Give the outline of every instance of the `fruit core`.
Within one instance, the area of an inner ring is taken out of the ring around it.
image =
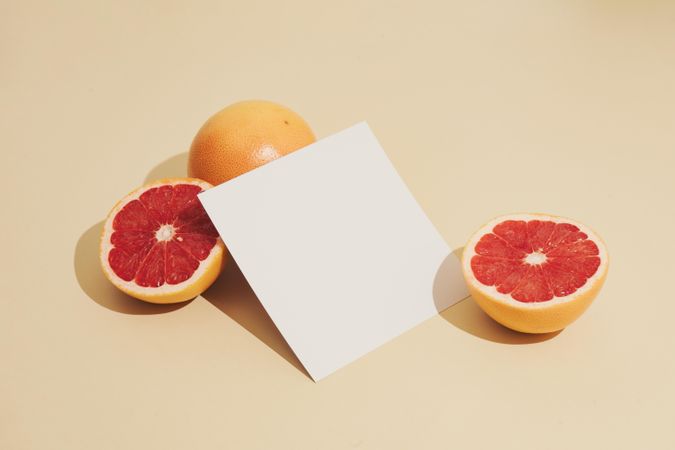
[[[540,251],[535,251],[533,252],[528,254],[524,259],[526,263],[532,265],[536,265],[541,264],[545,262],[547,258],[545,254]]]
[[[589,237],[576,226],[568,223],[542,220],[506,220],[494,226],[491,232],[484,234],[475,246],[475,253],[470,262],[473,274],[480,283],[487,286],[494,286],[499,293],[506,294],[518,301],[528,303],[549,301],[556,297],[564,297],[574,293],[585,284],[588,279],[596,273],[601,262],[599,248]]]
[[[156,231],[155,238],[158,241],[169,241],[173,239],[175,233],[175,229],[172,224],[164,224]]]

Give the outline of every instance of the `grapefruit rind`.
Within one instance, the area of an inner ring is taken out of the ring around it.
[[[546,333],[561,330],[576,320],[590,305],[603,285],[607,275],[609,259],[605,244],[599,236],[588,227],[571,219],[552,215],[527,213],[529,214],[516,214],[497,217],[486,224],[470,238],[462,253],[462,264],[463,272],[469,291],[476,302],[489,316],[506,327],[525,333]],[[596,272],[578,289],[572,294],[562,297],[556,297],[547,301],[526,303],[513,299],[511,295],[498,292],[496,286],[488,286],[477,280],[471,268],[471,259],[476,255],[475,248],[482,236],[491,232],[496,225],[507,220],[529,220],[551,221],[557,223],[568,223],[576,226],[596,244],[599,250],[600,264]]]
[[[108,255],[113,246],[110,241],[113,230],[112,225],[113,219],[125,205],[141,196],[144,192],[155,187],[165,185],[190,184],[198,185],[204,190],[211,188],[211,184],[198,178],[176,178],[160,179],[135,190],[116,203],[108,215],[101,232],[100,247],[100,257],[102,269],[107,279],[119,289],[130,296],[150,303],[165,304],[183,302],[194,298],[202,293],[215,281],[222,270],[225,260],[225,247],[220,237],[218,237],[215,246],[211,249],[210,253],[200,264],[191,277],[184,281],[173,285],[166,283],[158,287],[142,287],[132,281],[123,280],[113,271],[108,262]]]
[[[257,168],[270,161],[286,155],[315,142],[316,138],[308,123],[299,114],[283,105],[264,100],[248,100],[232,104],[215,113],[202,126],[194,137],[190,147],[188,162],[188,175],[203,179],[216,186]]]

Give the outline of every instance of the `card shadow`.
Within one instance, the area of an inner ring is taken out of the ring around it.
[[[275,352],[311,380],[310,376],[281,334],[263,307],[236,263],[228,253],[228,259],[221,274],[211,287],[200,295]],[[171,157],[154,167],[146,176],[145,183],[164,178],[183,177],[187,176],[188,152],[183,152]]]
[[[75,247],[74,258],[74,269],[77,282],[84,293],[93,301],[110,310],[120,313],[135,315],[162,314],[179,309],[187,305],[190,301],[181,303],[164,305],[147,303],[133,298],[116,289],[104,275],[99,262],[99,241],[104,221],[101,221],[87,229],[79,238]]]
[[[227,315],[311,380],[310,376],[281,334],[250,287],[236,263],[230,258],[217,281],[201,296]],[[164,305],[147,303],[133,298],[116,289],[103,274],[99,260],[99,242],[104,221],[100,221],[83,232],[76,243],[73,261],[75,277],[81,289],[92,301],[114,312],[133,315],[161,314],[177,310],[189,304],[192,300],[181,303]],[[186,176],[188,153],[184,152],[167,159],[152,169],[145,178],[144,183],[166,178]]]
[[[461,259],[463,248],[458,248],[446,257],[439,268],[434,280],[433,293],[434,300],[439,310],[439,316],[454,326],[466,332],[482,339],[498,343],[516,345],[531,344],[546,341],[558,335],[561,331],[542,334],[530,334],[518,332],[505,327],[492,319],[477,305],[473,298],[469,296],[446,309],[442,310],[443,301],[446,290],[445,282],[450,277],[449,272],[458,270],[457,259]]]
[[[311,380],[310,376],[269,316],[255,294],[235,261],[228,254],[228,260],[221,274],[214,284],[202,294],[204,298],[266,345]]]

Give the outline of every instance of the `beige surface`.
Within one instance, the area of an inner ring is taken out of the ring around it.
[[[0,135],[3,189],[0,338],[0,448],[5,449],[465,449],[674,448],[675,334],[671,329],[675,306],[670,286],[674,274],[675,60],[675,5],[672,1],[588,1],[444,2],[225,2],[188,6],[188,2],[1,2],[0,7]],[[316,385],[304,375],[234,267],[203,297],[176,309],[147,306],[124,298],[105,283],[98,270],[95,249],[100,222],[116,200],[146,179],[185,172],[185,151],[202,121],[227,103],[252,96],[280,101],[302,113],[321,137],[366,118],[413,192],[454,249],[491,216],[512,211],[542,211],[574,217],[596,229],[606,240],[613,258],[607,286],[585,316],[558,335],[538,339],[509,332],[490,321],[468,299]]]

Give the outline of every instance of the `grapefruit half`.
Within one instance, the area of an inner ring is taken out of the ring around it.
[[[212,186],[208,183],[195,178],[175,178],[160,180],[142,187],[128,194],[113,207],[104,224],[100,244],[100,260],[104,274],[120,290],[138,299],[153,303],[175,303],[188,300],[200,294],[212,284],[220,273],[224,259],[225,247],[196,195]]]
[[[604,243],[594,232],[581,223],[568,219],[550,215],[536,214],[515,214],[496,218],[485,225],[471,237],[464,250],[462,260],[463,271],[470,293],[479,306],[496,321],[509,328],[526,333],[546,333],[563,329],[579,317],[588,307],[596,296],[604,282],[608,271],[608,255]]]

